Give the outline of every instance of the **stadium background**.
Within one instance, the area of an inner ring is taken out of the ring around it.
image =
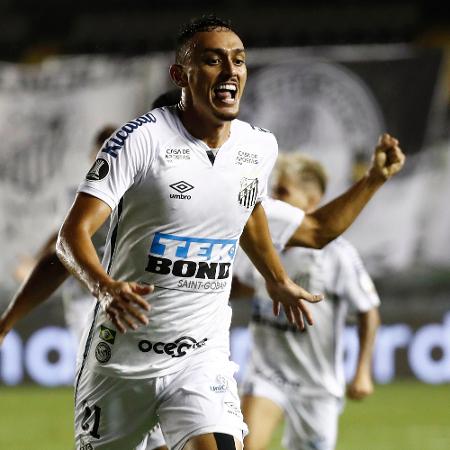
[[[381,294],[383,325],[378,334],[374,358],[374,380],[384,385],[366,405],[352,405],[344,415],[340,449],[449,449],[450,389],[450,214],[449,94],[450,88],[450,24],[441,2],[394,2],[278,2],[234,0],[214,9],[221,16],[230,17],[249,48],[249,79],[243,103],[242,118],[276,133],[282,151],[302,150],[320,159],[331,173],[330,197],[339,193],[364,171],[378,133],[387,130],[400,139],[408,160],[404,172],[380,191],[347,235],[361,252]],[[54,0],[35,2],[30,0],[0,1],[0,131],[3,143],[0,152],[0,312],[5,307],[17,287],[16,270],[20,262],[32,256],[61,222],[70,203],[70,194],[88,168],[92,135],[104,123],[121,123],[144,112],[159,94],[171,87],[167,74],[172,41],[180,22],[211,9],[211,4],[203,1],[137,1],[130,5],[116,0],[91,2],[81,1],[67,9]],[[63,322],[60,297],[55,298],[35,311],[9,335],[0,351],[0,448],[29,448],[15,427],[24,425],[34,449],[67,448],[70,444],[70,387],[74,373],[74,348]],[[250,302],[234,302],[233,356],[244,366],[249,346],[246,331]],[[350,322],[346,332],[346,368],[350,377],[357,350],[355,327]],[[375,433],[370,445],[362,442],[374,427],[392,432],[383,444],[376,443],[382,432]],[[354,429],[355,420],[366,433]]]

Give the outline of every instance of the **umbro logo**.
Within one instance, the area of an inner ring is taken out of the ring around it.
[[[179,193],[180,194],[170,194],[170,198],[183,199],[191,200],[191,196],[189,195],[183,195],[187,192],[195,188],[194,187],[194,186],[184,181],[181,181],[168,185],[173,189]]]
[[[184,181],[180,181],[170,185],[170,187],[180,193],[184,193],[194,189],[194,186],[193,186],[188,183]]]

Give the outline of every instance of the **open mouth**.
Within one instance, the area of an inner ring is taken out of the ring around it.
[[[232,104],[235,102],[237,93],[237,85],[230,83],[219,83],[214,89],[215,98],[227,104]]]

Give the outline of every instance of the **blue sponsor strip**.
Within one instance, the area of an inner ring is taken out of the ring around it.
[[[151,245],[149,253],[151,254],[163,256],[165,255],[166,245],[160,242],[163,240],[170,240],[180,242],[176,250],[176,256],[183,259],[188,257],[189,250],[191,243],[208,244],[204,247],[201,247],[202,252],[197,254],[197,256],[203,257],[207,260],[211,259],[213,247],[219,245],[223,247],[231,245],[230,249],[227,251],[230,258],[234,257],[236,251],[237,243],[237,239],[220,239],[200,238],[180,236],[156,232]]]

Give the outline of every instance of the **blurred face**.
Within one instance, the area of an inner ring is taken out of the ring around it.
[[[278,177],[273,186],[273,198],[283,201],[303,210],[308,213],[316,209],[321,201],[323,194],[319,184],[313,181],[309,181],[304,183],[300,183],[283,174]]]
[[[237,117],[239,110],[240,102],[247,78],[247,72],[245,60],[245,53],[243,44],[239,37],[232,31],[219,28],[213,31],[196,33],[193,37],[182,67],[186,78],[185,93],[187,99],[200,114],[208,116],[216,121],[230,121]]]

